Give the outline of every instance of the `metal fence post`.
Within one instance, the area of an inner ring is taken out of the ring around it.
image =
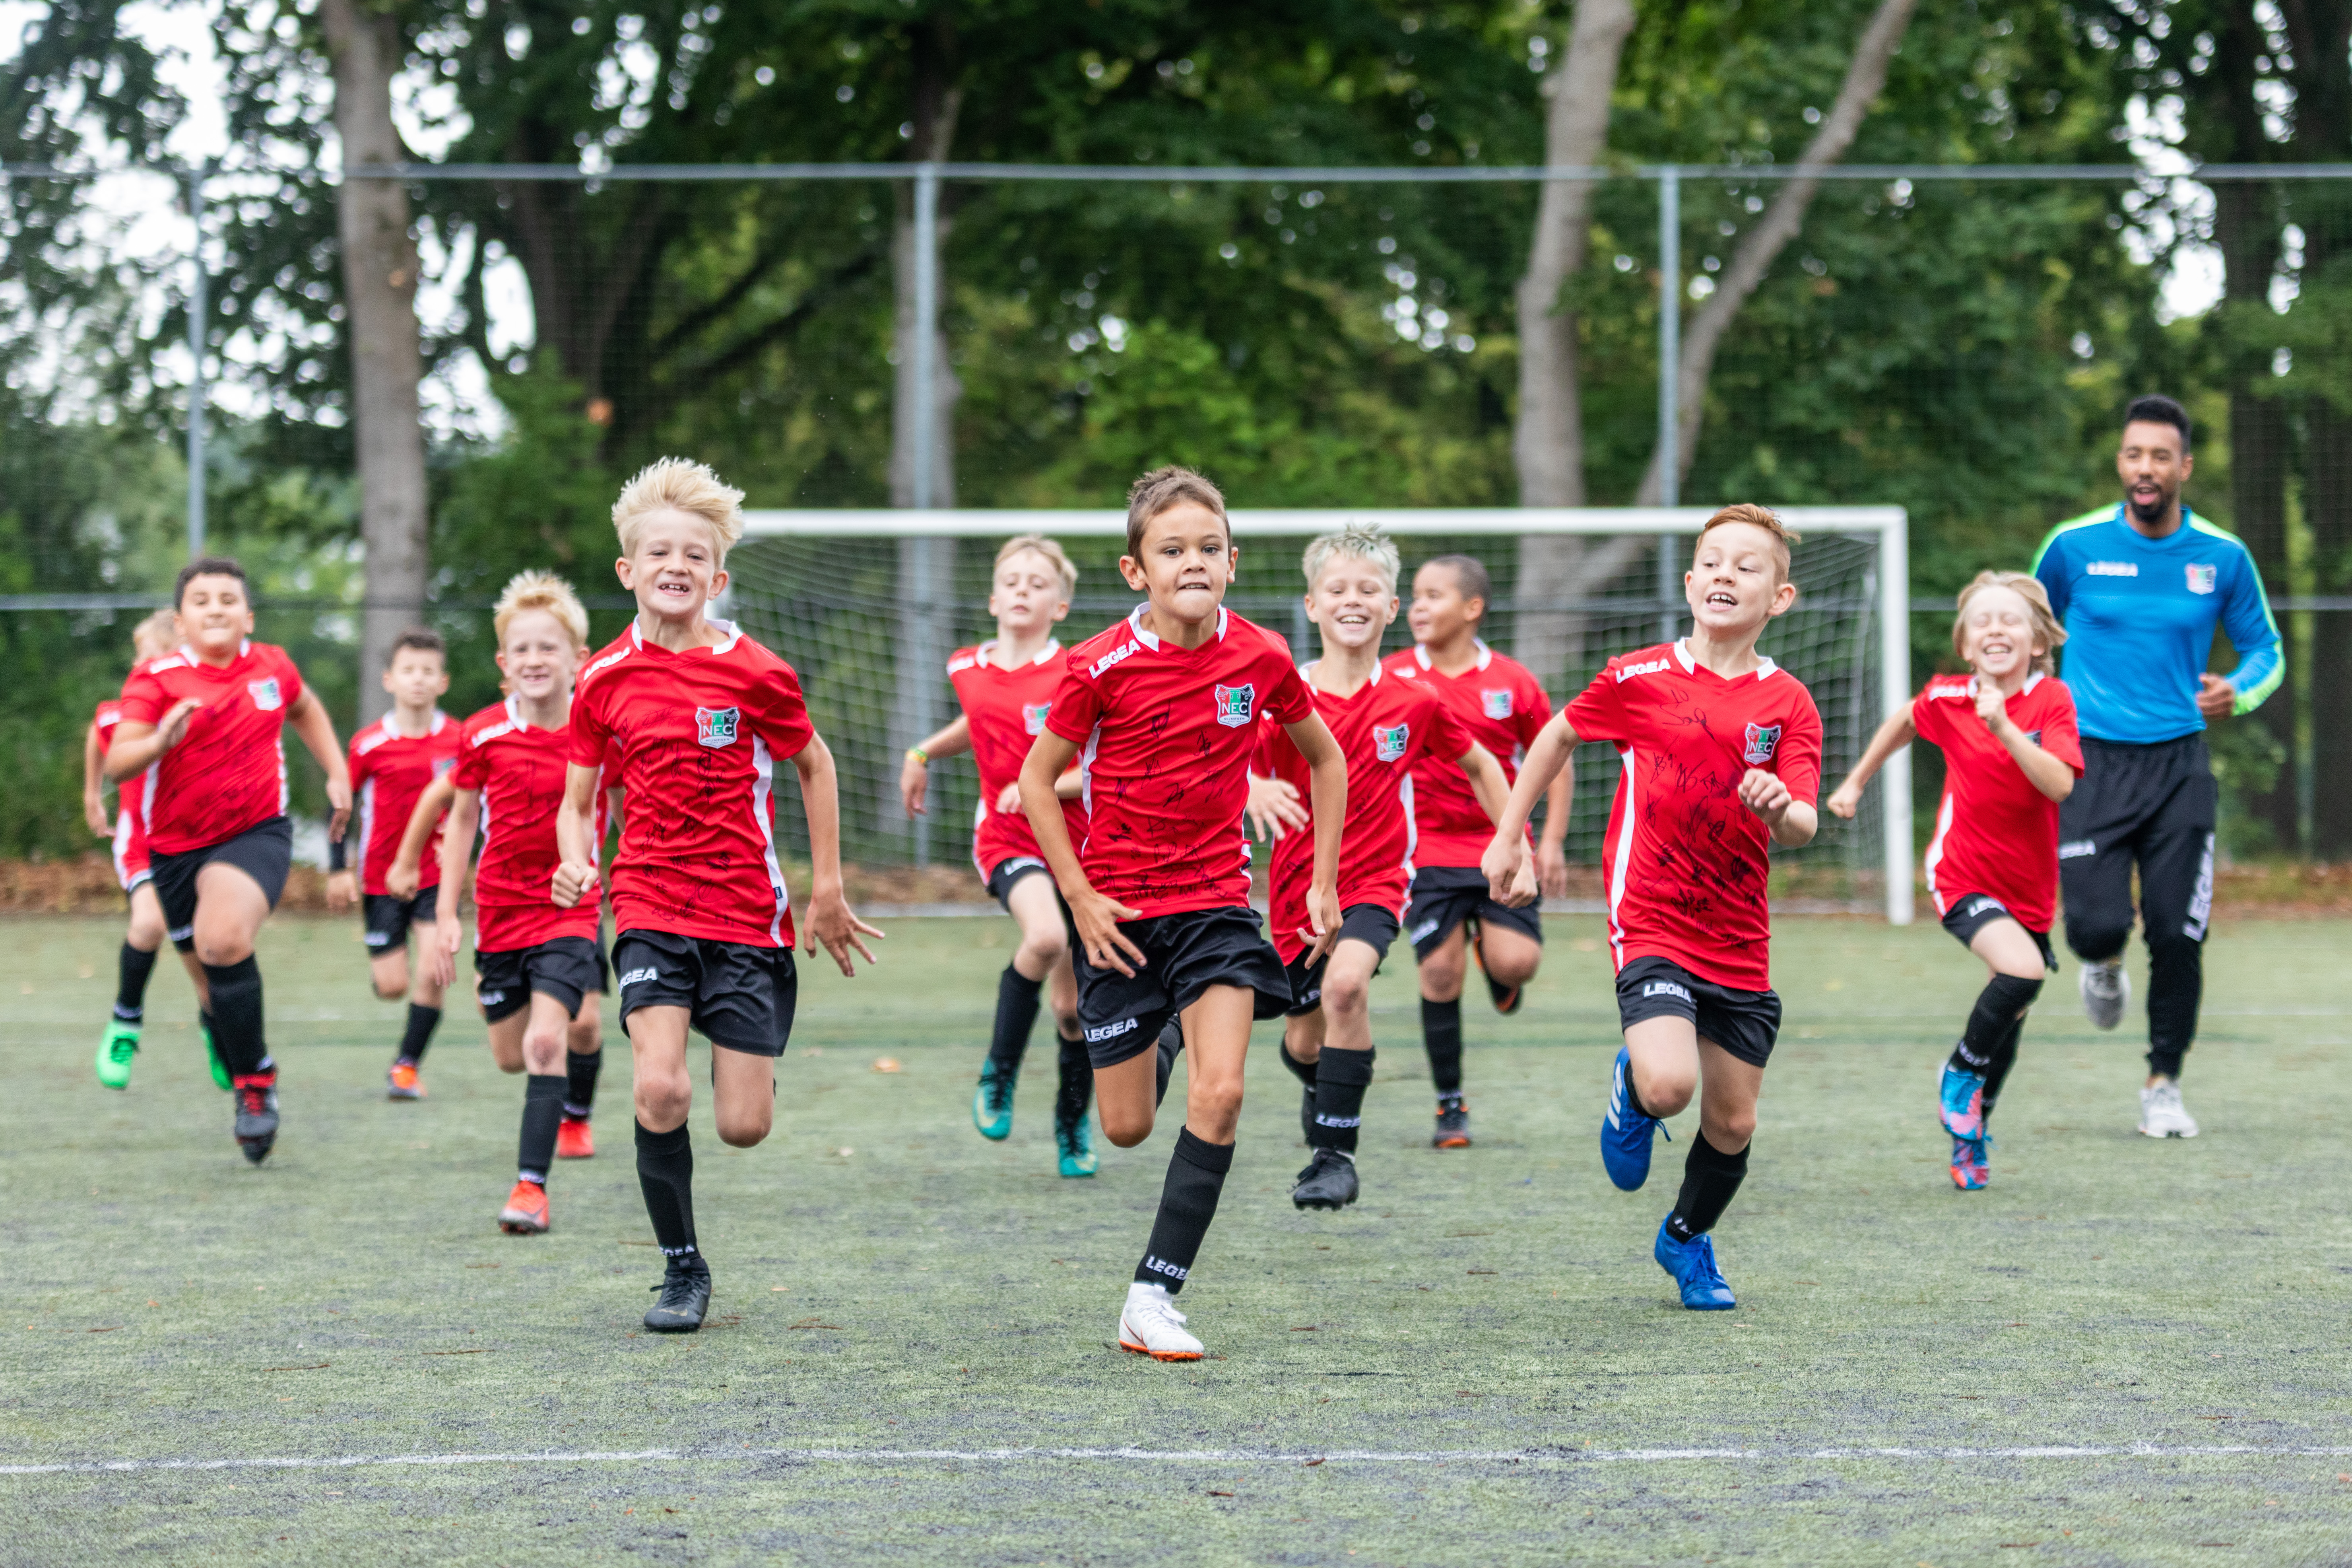
[[[208,331],[208,277],[202,251],[205,213],[204,185],[212,165],[208,163],[187,175],[186,189],[194,232],[191,258],[193,275],[188,305],[187,343],[193,359],[188,400],[186,444],[186,526],[188,554],[192,561],[205,553],[206,532],[205,428],[206,425],[206,388],[205,359]]]
[[[938,427],[937,342],[939,310],[938,240],[939,164],[927,160],[917,166],[914,184],[915,322],[912,346],[916,402],[912,420],[911,499],[914,509],[929,510],[940,503],[936,489]],[[948,586],[942,559],[953,547],[949,542],[929,536],[903,540],[899,552],[898,591],[900,599],[902,668],[898,698],[911,743],[940,728],[938,688],[945,660],[939,626]],[[910,820],[913,860],[919,868],[930,864],[930,818],[929,814]]]
[[[1660,505],[1677,505],[1679,489],[1677,366],[1679,355],[1679,304],[1681,293],[1679,251],[1679,166],[1669,164],[1659,169],[1658,232],[1660,288],[1656,449],[1660,479]]]

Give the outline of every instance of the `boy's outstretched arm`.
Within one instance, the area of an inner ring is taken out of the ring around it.
[[[421,852],[422,836],[416,832],[415,823],[434,821],[422,810],[436,790],[448,784],[450,799],[447,826],[439,852],[440,879],[437,891],[434,949],[427,958],[438,983],[446,987],[456,982],[456,957],[464,938],[459,912],[480,816],[480,791],[458,790],[444,777],[427,790],[403,841],[403,854],[413,857]],[[408,870],[412,884],[412,897],[416,872],[413,863]]]
[[[1882,723],[1849,775],[1825,803],[1830,811],[1842,818],[1852,818],[1856,813],[1863,790],[1869,781],[1893,754],[1916,738],[1912,708],[1907,703]]]
[[[1481,808],[1492,821],[1498,819],[1507,808],[1511,787],[1497,759],[1482,745],[1474,742],[1458,762]],[[1556,784],[1548,798],[1548,837],[1550,820],[1557,820],[1564,835],[1568,808],[1560,800],[1573,797]],[[1536,868],[1526,865],[1523,851],[1521,870],[1514,874],[1514,891],[1537,888],[1541,874]],[[1572,762],[1563,775],[1572,781]]]
[[[399,898],[412,898],[421,885],[421,864],[423,849],[443,811],[449,807],[457,792],[453,779],[447,773],[434,778],[420,795],[385,876],[386,889]],[[475,800],[476,816],[470,820],[478,821],[478,794]],[[469,848],[472,841],[472,829],[470,826],[466,838]]]
[[[1743,805],[1765,823],[1774,842],[1784,847],[1801,847],[1811,841],[1818,830],[1818,815],[1814,806],[1797,800],[1785,783],[1776,774],[1752,766],[1742,778],[1738,793]]]
[[[1338,857],[1345,821],[1347,778],[1346,757],[1320,715],[1310,711],[1302,721],[1284,726],[1286,733],[1310,768],[1310,796],[1315,832],[1313,864],[1307,903],[1310,934],[1315,941],[1307,957],[1309,964],[1323,956],[1336,940],[1342,917],[1336,888]]]
[[[1481,859],[1481,870],[1488,879],[1491,894],[1499,901],[1524,905],[1529,900],[1514,886],[1526,858],[1525,831],[1538,798],[1546,794],[1569,763],[1579,739],[1562,710],[1545,723],[1529,750],[1496,823],[1496,832]],[[1565,834],[1567,812],[1559,812],[1561,831]]]
[[[839,812],[836,769],[831,752],[822,737],[812,734],[807,745],[791,759],[798,773],[810,843],[813,881],[809,916],[810,930],[846,976],[854,978],[856,972],[850,955],[853,950],[872,964],[877,960],[861,937],[881,938],[885,933],[856,917],[845,902],[839,856]]]
[[[1077,753],[1078,744],[1047,729],[1036,736],[1017,779],[1023,807],[1043,855],[1071,911],[1072,921],[1089,963],[1130,976],[1145,960],[1141,952],[1118,928],[1119,921],[1137,918],[1139,912],[1096,892],[1087,879],[1056,800],[1055,785]]]

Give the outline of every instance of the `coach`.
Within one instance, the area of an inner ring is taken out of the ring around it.
[[[2077,706],[2086,771],[2060,812],[2060,862],[2067,944],[2084,963],[2079,987],[2094,1026],[2115,1029],[2129,999],[2122,955],[2132,928],[2131,879],[2135,862],[2140,876],[2140,913],[2149,954],[2148,1048],[2139,1131],[2153,1137],[2196,1137],[2177,1081],[2195,1033],[2201,992],[2201,949],[2210,913],[2217,788],[2202,733],[2209,721],[2252,710],[2282,682],[2280,641],[2254,563],[2239,539],[2194,515],[2179,496],[2192,469],[2189,417],[2175,400],[2145,395],[2128,405],[2116,466],[2126,490],[2123,503],[2060,524],[2043,542],[2033,569],[2067,630],[2063,671]],[[2217,622],[2225,628],[2242,660],[2227,678],[2206,671]]]

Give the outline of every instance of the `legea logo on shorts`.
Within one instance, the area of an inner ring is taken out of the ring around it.
[[[1642,994],[1645,998],[1663,995],[1676,997],[1685,1002],[1693,1002],[1694,998],[1688,989],[1677,983],[1659,981],[1644,982]]]
[[[1990,913],[2004,914],[2008,912],[2004,905],[1997,899],[1986,897],[1973,900],[1966,912],[1968,917],[1972,918]]]
[[[1217,722],[1225,727],[1243,727],[1250,722],[1254,715],[1255,687],[1253,682],[1236,686],[1214,685]]]
[[[740,712],[738,708],[709,709],[698,707],[696,710],[697,738],[698,744],[705,747],[717,748],[731,745],[739,736]]]
[[[1116,1023],[1090,1028],[1086,1031],[1086,1038],[1088,1043],[1098,1043],[1109,1040],[1139,1027],[1139,1020],[1133,1016]]]
[[[247,691],[257,709],[264,711],[276,710],[282,707],[282,696],[278,680],[273,677],[247,683]]]
[[[1764,725],[1749,722],[1745,727],[1744,760],[1751,765],[1760,765],[1771,760],[1784,727],[1779,724]]]
[[[2058,858],[2063,859],[2094,857],[2097,853],[2095,840],[2086,839],[2062,843],[2058,849]]]
[[[653,967],[646,967],[631,971],[620,976],[618,984],[624,989],[633,984],[654,980],[658,977],[658,970]]]
[[[1023,704],[1023,714],[1025,731],[1032,738],[1043,732],[1049,714],[1050,707],[1049,703]]]
[[[1402,758],[1406,752],[1409,741],[1409,724],[1402,723],[1391,729],[1381,729],[1376,726],[1373,730],[1377,760],[1383,762],[1393,762]]]
[[[478,994],[478,1003],[485,1007],[497,1005],[503,1002],[506,994],[501,990],[481,992]]]

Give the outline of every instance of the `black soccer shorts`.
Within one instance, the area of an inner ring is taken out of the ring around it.
[[[613,966],[618,973],[621,1021],[625,1034],[633,1012],[644,1006],[679,1006],[688,1010],[690,1026],[715,1045],[752,1055],[780,1058],[786,1048],[796,1012],[797,979],[793,950],[643,930],[623,931],[613,945]]]
[[[988,874],[985,886],[991,896],[1010,914],[1010,895],[1016,884],[1032,876],[1043,876],[1053,885],[1050,869],[1042,859],[1032,857],[1015,856],[999,862]],[[1072,947],[1077,945],[1073,916],[1057,886],[1054,885],[1055,898]]]
[[[1622,1029],[1655,1016],[1675,1016],[1693,1021],[1699,1037],[1710,1040],[1736,1058],[1760,1068],[1769,1062],[1781,1021],[1781,1003],[1774,990],[1741,991],[1700,979],[1667,958],[1648,955],[1628,963],[1618,973],[1616,985]]]
[[[1466,922],[1504,927],[1518,931],[1539,944],[1544,941],[1538,901],[1517,909],[1490,898],[1488,879],[1475,868],[1423,867],[1414,872],[1402,923],[1414,948],[1417,963],[1433,952],[1454,929]]]
[[[371,958],[404,949],[412,924],[433,924],[437,918],[438,886],[422,888],[408,900],[389,894],[362,894],[362,900],[363,922],[363,941]]]
[[[2000,900],[1990,895],[1965,894],[1952,900],[1950,910],[1941,920],[1942,927],[1964,946],[1969,945],[1978,932],[1995,920],[2016,918]],[[2019,921],[2019,925],[2036,942],[2050,973],[2060,969],[2047,931],[2037,931]]]
[[[551,996],[562,1004],[568,1016],[577,1017],[586,996],[604,991],[603,955],[596,942],[584,937],[564,935],[526,948],[492,952],[477,951],[474,961],[478,974],[477,999],[487,1021],[496,1023],[524,1009],[532,993]]]
[[[1281,1016],[1291,1007],[1290,980],[1277,953],[1264,934],[1255,910],[1243,907],[1181,912],[1122,922],[1118,928],[1146,958],[1131,976],[1091,963],[1081,943],[1073,953],[1078,989],[1078,1019],[1093,1066],[1100,1070],[1154,1048],[1163,1026],[1214,985],[1241,986],[1255,992],[1255,1019]]]
[[[1333,946],[1340,940],[1355,940],[1370,945],[1383,961],[1401,927],[1396,912],[1381,905],[1359,904],[1346,907]],[[1287,1012],[1290,1016],[1305,1016],[1319,1010],[1323,979],[1329,953],[1308,963],[1306,949],[1286,967],[1293,999]]]
[[[278,904],[291,868],[291,833],[289,820],[282,816],[268,819],[221,842],[176,854],[151,853],[152,879],[171,941],[182,953],[194,950],[193,925],[196,911],[198,872],[215,860],[242,869],[259,885],[271,910]]]

